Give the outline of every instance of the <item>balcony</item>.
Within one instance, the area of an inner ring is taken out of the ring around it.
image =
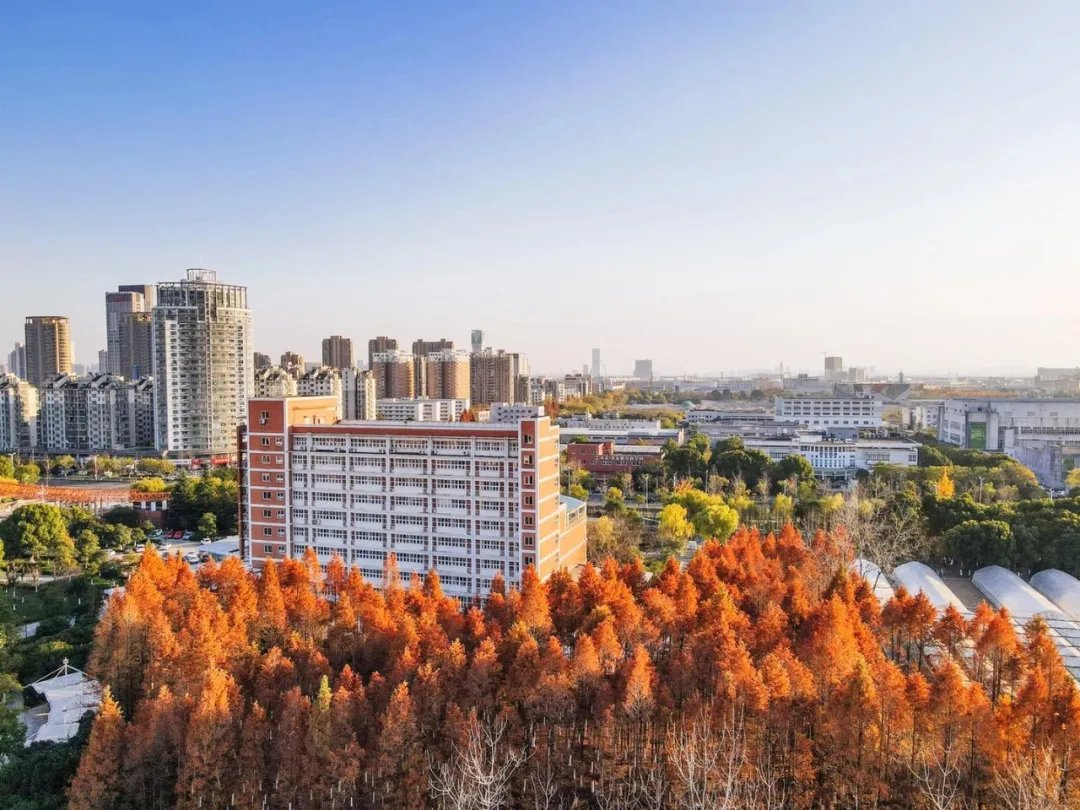
[[[395,494],[406,495],[420,495],[424,494],[425,486],[412,484],[407,485],[395,483],[392,483],[390,489],[391,492]]]
[[[385,521],[381,518],[375,519],[375,518],[362,515],[354,515],[351,524],[352,528],[363,530],[376,531],[385,531]]]
[[[383,464],[370,463],[366,464],[361,461],[352,463],[350,470],[355,473],[378,474],[384,474],[385,470]]]

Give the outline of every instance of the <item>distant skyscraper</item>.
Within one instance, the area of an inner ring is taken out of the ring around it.
[[[8,373],[16,375],[22,379],[26,379],[26,354],[24,344],[16,342],[13,351],[8,354],[8,360],[7,367]]]
[[[478,329],[474,329],[471,333],[471,347],[472,353],[477,354],[483,351],[484,345],[484,334],[482,330]]]
[[[651,359],[639,359],[635,361],[634,377],[639,380],[651,382],[653,379],[653,367]]]
[[[591,373],[594,378],[601,378],[601,369],[600,348],[593,348],[591,355]]]
[[[152,313],[156,439],[158,449],[177,455],[233,454],[237,453],[236,428],[246,420],[246,401],[253,393],[254,382],[251,313],[247,306],[246,287],[219,283],[213,270],[189,269],[184,280],[158,285],[158,302]]]
[[[105,373],[108,368],[108,351],[102,348],[98,353],[98,362],[97,373]]]
[[[58,374],[66,374],[72,372],[73,356],[68,318],[63,316],[30,316],[25,320],[25,345],[26,379],[33,385],[40,387],[45,380]]]
[[[253,357],[254,367],[256,371],[270,367],[272,364],[269,355],[259,352],[255,352]]]
[[[831,380],[841,379],[844,375],[843,359],[839,356],[826,356],[824,360],[824,370],[826,379]]]
[[[412,345],[412,351],[414,366],[414,388],[418,396],[424,396],[428,388],[429,373],[428,366],[428,356],[433,353],[453,349],[453,341],[443,338],[438,340],[429,341],[421,339],[415,340]]]
[[[121,352],[120,357],[115,359],[109,353],[109,367],[119,370],[112,372],[133,381],[152,374],[153,361],[152,322],[152,314],[148,312],[138,312],[122,313],[117,317],[118,333],[117,350]]]
[[[368,368],[373,370],[374,358],[375,354],[398,350],[398,344],[397,340],[386,336],[379,336],[368,340]]]
[[[126,365],[134,353],[133,347],[121,345],[121,323],[122,319],[135,313],[150,313],[156,301],[156,288],[152,285],[121,285],[116,292],[106,292],[106,332],[109,367],[100,371],[132,378],[132,369]],[[144,369],[142,373],[147,375],[150,370]]]
[[[338,335],[334,335],[322,340],[322,365],[340,370],[353,367],[353,351],[351,339]]]

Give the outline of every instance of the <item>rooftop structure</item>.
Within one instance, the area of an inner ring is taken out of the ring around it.
[[[897,585],[901,585],[912,595],[920,593],[924,594],[932,606],[940,613],[950,606],[963,613],[967,613],[967,608],[933,569],[921,562],[913,561],[896,567],[893,572],[893,579]]]

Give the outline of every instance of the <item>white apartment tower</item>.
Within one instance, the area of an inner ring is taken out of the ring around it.
[[[37,445],[37,423],[39,410],[37,389],[26,381],[11,373],[0,375],[0,451],[7,453],[19,450],[31,449]]]
[[[252,395],[254,384],[251,313],[247,306],[246,287],[218,283],[214,270],[188,269],[185,280],[158,284],[158,300],[153,312],[153,359],[155,391],[155,424],[158,449],[179,457],[236,453],[236,429],[245,420],[247,399]]]

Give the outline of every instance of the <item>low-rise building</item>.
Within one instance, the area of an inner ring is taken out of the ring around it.
[[[1009,452],[1010,447],[1032,438],[1080,438],[1080,399],[1035,399],[1031,398],[985,399],[945,399],[939,408],[938,422],[939,440],[951,445],[993,452]]]
[[[535,419],[545,415],[543,406],[518,403],[493,403],[490,408],[488,422],[517,422],[523,419]]]
[[[462,399],[393,398],[377,399],[376,406],[378,420],[430,422],[457,422],[468,408],[468,400]]]
[[[818,433],[786,437],[754,438],[743,439],[746,449],[759,449],[775,461],[779,461],[791,455],[805,457],[818,477],[832,479],[851,479],[861,471],[870,471],[879,464],[893,465],[903,467],[916,467],[918,462],[918,443],[904,439],[832,439]]]
[[[586,560],[586,505],[559,494],[559,430],[545,417],[505,424],[336,421],[333,398],[251,399],[247,428],[241,431],[241,554],[259,571],[267,561],[301,556],[310,548],[324,567],[335,554],[380,587],[389,555],[394,555],[402,582],[435,569],[447,594],[464,601],[485,599],[497,573],[512,587],[520,587],[523,569],[532,565],[543,580],[560,568],[576,569]]]
[[[660,462],[664,448],[654,445],[634,445],[616,444],[612,442],[575,442],[566,446],[567,459],[569,463],[599,477],[604,477],[624,473],[631,474],[651,462]]]

